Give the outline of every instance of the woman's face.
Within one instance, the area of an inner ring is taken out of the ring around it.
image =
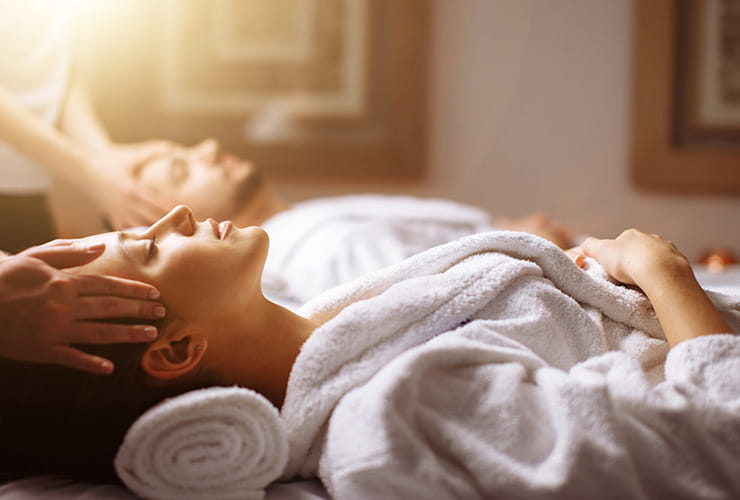
[[[107,274],[148,282],[158,287],[168,311],[168,317],[179,319],[217,317],[240,312],[255,294],[261,294],[260,283],[262,270],[267,253],[268,241],[266,233],[259,227],[238,228],[229,222],[217,223],[211,219],[197,223],[188,207],[178,206],[143,233],[125,232],[108,233],[89,237],[82,240],[90,243],[103,241],[107,244],[104,254],[89,264],[76,269],[80,273]]]

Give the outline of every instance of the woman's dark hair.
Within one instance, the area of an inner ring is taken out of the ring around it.
[[[34,474],[58,473],[98,482],[116,480],[112,461],[129,427],[143,412],[164,399],[211,384],[200,381],[188,380],[162,386],[153,385],[140,366],[140,360],[149,344],[113,344],[96,346],[84,346],[85,351],[113,360],[116,367],[114,374],[107,376],[94,375],[58,366],[23,362],[0,359],[0,475],[11,477]]]

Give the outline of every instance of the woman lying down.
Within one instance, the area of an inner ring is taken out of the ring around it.
[[[259,391],[279,407],[289,434],[290,456],[283,478],[319,477],[334,498],[738,498],[740,491],[740,341],[729,325],[737,312],[717,310],[696,282],[686,259],[668,241],[630,229],[614,240],[588,240],[577,250],[576,262],[549,242],[524,233],[498,232],[475,235],[423,252],[397,265],[320,295],[296,314],[264,299],[259,283],[269,241],[262,229],[195,221],[187,207],[178,207],[143,233],[110,233],[89,238],[106,241],[105,255],[74,272],[108,274],[150,282],[160,289],[168,314],[151,344],[100,347],[93,352],[114,360],[117,372],[106,378],[50,367],[5,365],[3,400],[23,417],[4,419],[3,453],[13,450],[15,467],[40,471],[43,460],[59,468],[108,466],[129,424],[144,410],[165,397],[199,387],[239,385]]]

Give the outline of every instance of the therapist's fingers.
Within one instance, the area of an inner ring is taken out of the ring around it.
[[[73,347],[62,345],[53,347],[48,356],[48,362],[91,373],[101,375],[106,375],[111,374],[114,370],[114,366],[112,362],[104,358],[87,353]]]
[[[151,224],[163,216],[176,205],[173,201],[160,194],[153,191],[142,186],[136,193],[136,197],[138,201],[137,205],[133,207],[133,212],[151,219]]]
[[[132,167],[141,165],[161,156],[171,154],[174,148],[174,145],[165,141],[157,140],[153,140],[122,147],[122,151],[126,156],[127,163]]]
[[[578,246],[565,250],[565,252],[578,267],[582,269],[586,267],[586,259],[582,249]]]
[[[144,209],[138,209],[136,210],[132,210],[124,214],[109,214],[108,221],[113,229],[118,230],[125,230],[133,227],[144,226],[149,226],[162,217],[167,212],[157,209],[152,209],[148,210]]]
[[[166,197],[147,188],[136,181],[130,179],[131,185],[125,190],[127,201],[124,208],[108,212],[108,220],[113,228],[119,230],[139,226],[147,226],[157,221],[175,206],[175,202]]]
[[[121,188],[129,202],[121,210],[110,214],[110,222],[119,229],[141,225],[149,225],[163,216],[174,206],[174,202],[148,188],[132,176],[127,179],[126,185]],[[172,153],[174,146],[164,141],[150,141],[126,147],[120,160],[130,174],[135,172],[144,165],[155,159]]]
[[[142,185],[137,185],[136,188],[128,190],[128,201],[126,205],[126,210],[110,211],[107,214],[107,219],[112,228],[118,230],[127,229],[138,226],[149,226],[164,216],[178,204],[172,199],[155,192]]]
[[[165,307],[161,304],[157,302],[110,296],[87,296],[83,297],[79,297],[72,310],[73,319],[82,320],[107,319],[128,318],[133,319],[156,320],[164,318],[166,311]]]
[[[29,250],[32,249],[48,247],[59,246],[67,246],[75,244],[81,241],[78,239],[74,239],[58,238],[29,248]]]
[[[65,342],[73,344],[106,344],[150,342],[157,338],[157,328],[152,325],[129,325],[110,323],[105,323],[90,321],[78,321],[72,323],[63,334]]]
[[[177,144],[167,140],[161,139],[152,139],[132,144],[123,147],[136,151],[140,150],[146,152],[157,155],[171,154],[178,146]]]
[[[156,300],[160,298],[160,293],[153,285],[143,282],[116,277],[103,275],[79,275],[73,277],[76,283],[78,296],[105,296],[103,295],[146,300]]]
[[[588,237],[581,243],[580,247],[584,254],[597,260],[602,264],[609,263],[616,260],[619,256],[619,247],[616,240],[606,239],[599,239],[592,237]]]
[[[107,221],[110,226],[113,230],[125,230],[134,227],[144,225],[149,225],[149,222],[142,222],[132,217],[128,216],[128,214],[112,213],[112,212],[107,214]]]
[[[88,263],[95,259],[103,253],[105,249],[105,243],[98,243],[85,246],[58,242],[52,245],[44,245],[30,248],[22,252],[22,255],[39,259],[51,266],[60,269],[80,266]]]

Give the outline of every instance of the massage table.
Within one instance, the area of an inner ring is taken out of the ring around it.
[[[24,500],[29,499],[52,500],[82,500],[86,499],[121,500],[139,498],[121,485],[115,484],[101,485],[78,481],[58,476],[38,476],[12,480],[0,485],[0,500]],[[286,483],[274,483],[266,489],[265,500],[314,500],[331,498],[319,480],[305,480]],[[714,272],[705,266],[694,266],[697,278],[705,288],[717,291],[736,289],[740,283],[740,265],[727,266],[722,272]]]

